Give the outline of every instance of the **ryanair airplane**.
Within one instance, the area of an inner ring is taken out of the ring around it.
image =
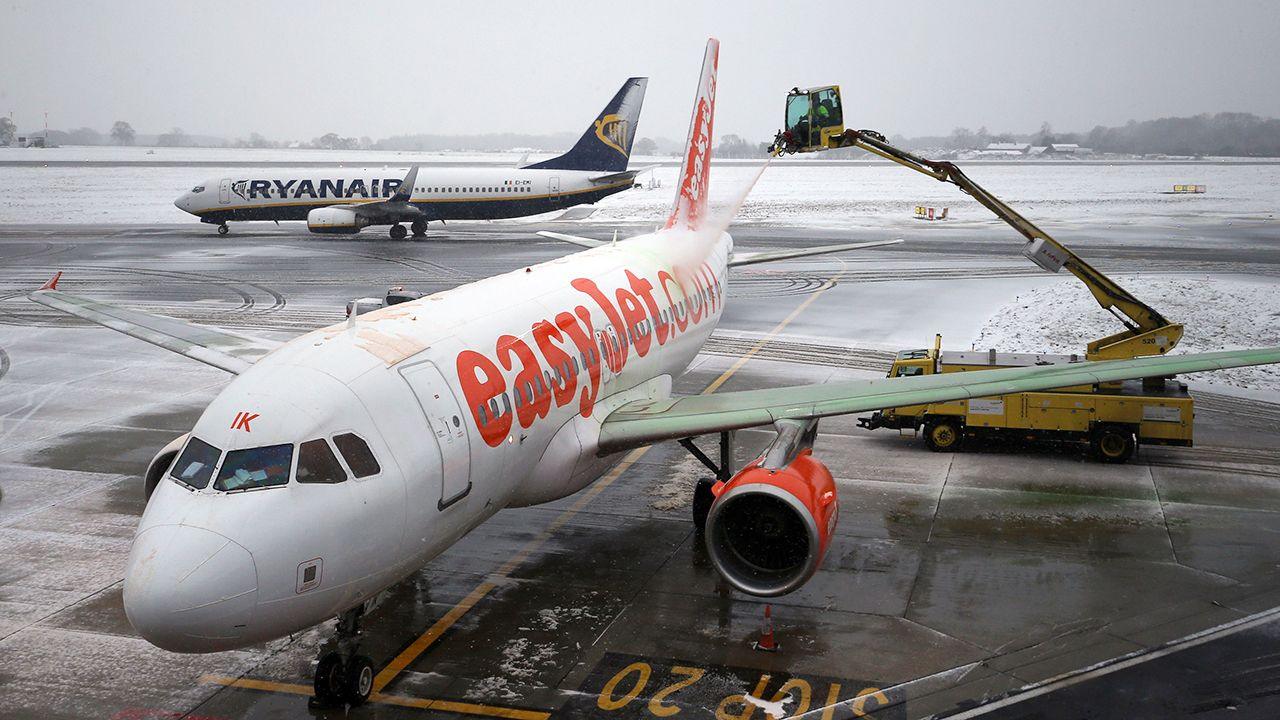
[[[420,172],[416,164],[404,173],[370,169],[302,176],[234,176],[208,179],[177,199],[174,205],[207,223],[217,224],[219,234],[227,234],[229,220],[306,220],[310,231],[318,233],[353,234],[370,225],[390,225],[389,237],[398,241],[407,237],[406,222],[415,238],[424,236],[429,221],[460,219],[495,219],[528,216],[590,203],[633,186],[637,170],[626,169],[647,84],[647,78],[629,78],[567,154],[520,168],[475,167],[431,168]]]

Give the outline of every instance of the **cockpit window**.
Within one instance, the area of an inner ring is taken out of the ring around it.
[[[344,433],[333,438],[334,443],[357,479],[380,473],[380,467],[369,447],[363,439],[352,433]]]
[[[283,444],[228,452],[219,472],[214,486],[215,490],[232,491],[246,490],[288,484],[293,451],[293,444]]]
[[[299,447],[299,458],[296,476],[299,483],[339,483],[347,480],[347,474],[324,439],[316,439],[302,443]]]
[[[197,489],[202,489],[206,487],[211,479],[214,468],[221,453],[219,449],[212,446],[193,436],[189,440],[170,472],[171,476],[184,484]]]
[[[194,188],[190,191],[194,194],[203,192],[205,189],[205,187],[201,185],[193,187]]]

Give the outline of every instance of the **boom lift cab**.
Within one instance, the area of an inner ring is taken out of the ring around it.
[[[839,86],[826,86],[804,90],[795,87],[788,95],[786,106],[786,121],[784,135],[788,135],[788,144],[796,148],[793,152],[808,152],[826,149],[835,139],[844,134],[843,114]]]
[[[968,177],[954,163],[931,161],[890,145],[879,132],[845,128],[839,86],[832,85],[802,90],[795,88],[787,95],[784,129],[779,131],[769,151],[775,155],[856,147],[938,180],[957,186],[1026,238],[1022,253],[1042,269],[1056,273],[1065,268],[1085,285],[1097,302],[1124,325],[1125,330],[1089,343],[1084,358],[1016,353],[978,352],[944,353],[937,343],[933,350],[906,351],[898,354],[889,376],[958,372],[1024,365],[1135,358],[1167,353],[1180,341],[1184,326],[1169,321]],[[1184,384],[1151,377],[1144,381],[1066,388],[1044,393],[1025,393],[953,403],[884,410],[862,420],[865,427],[924,428],[927,445],[936,450],[955,450],[966,437],[1012,435],[1027,439],[1089,440],[1101,459],[1122,462],[1132,454],[1136,442],[1191,445],[1193,406]]]

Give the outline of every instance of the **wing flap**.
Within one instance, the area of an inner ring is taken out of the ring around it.
[[[600,452],[607,453],[667,440],[770,424],[778,420],[818,418],[888,408],[1142,378],[1166,376],[1280,362],[1280,347],[1185,355],[1162,356],[1124,360],[999,369],[754,390],[631,403],[610,414],[601,425]]]
[[[543,237],[569,243],[586,248],[593,248],[608,244],[608,242],[585,237],[567,234],[549,231],[539,231],[534,234]]]
[[[54,289],[41,289],[28,294],[30,300],[62,312],[87,320],[234,374],[238,374],[249,368],[252,364],[281,344],[275,341],[256,338],[226,330],[194,324],[174,318],[127,309],[68,294]]]

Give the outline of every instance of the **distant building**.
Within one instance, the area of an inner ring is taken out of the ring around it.
[[[1046,153],[1059,154],[1082,155],[1092,154],[1092,149],[1080,146],[1074,143],[1056,143],[1049,145],[1045,151]]]
[[[1018,154],[1027,154],[1031,147],[1030,143],[1000,142],[998,143],[989,143],[984,150],[988,152],[1012,152]]]
[[[1047,146],[1031,146],[1027,152],[1028,156],[1039,156],[1044,154],[1048,150]]]

